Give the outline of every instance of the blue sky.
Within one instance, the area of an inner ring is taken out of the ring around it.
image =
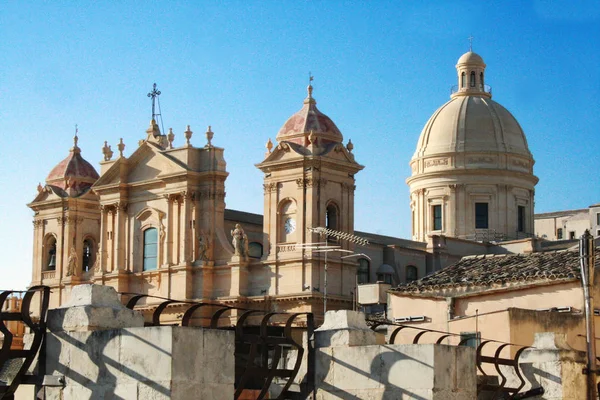
[[[536,188],[536,212],[585,207],[600,201],[598,178],[600,107],[600,1],[427,2],[275,1],[187,2],[44,2],[4,1],[0,6],[0,127],[4,143],[0,147],[0,255],[0,289],[25,287],[30,281],[33,227],[31,210],[24,205],[34,199],[37,184],[69,153],[75,124],[79,124],[79,143],[84,157],[97,167],[105,139],[115,148],[121,136],[125,141],[125,156],[131,154],[148,125],[152,108],[146,95],[155,81],[159,87],[165,128],[174,127],[175,143],[181,145],[186,124],[195,132],[191,142],[202,146],[207,125],[213,125],[215,145],[224,147],[230,175],[226,183],[226,207],[262,213],[262,175],[253,165],[263,159],[267,138],[273,139],[285,120],[302,106],[309,70],[314,74],[314,93],[319,109],[334,120],[344,135],[355,143],[355,156],[366,168],[357,175],[355,229],[409,238],[410,228],[408,188],[405,182],[420,131],[433,112],[449,99],[450,87],[456,83],[455,62],[468,48],[468,36],[474,35],[473,49],[487,62],[486,79],[493,88],[494,99],[511,111],[522,125],[536,160],[535,173],[541,179]]]

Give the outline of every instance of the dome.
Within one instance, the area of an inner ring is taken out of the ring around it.
[[[74,146],[71,148],[68,156],[60,162],[51,170],[46,179],[47,184],[64,190],[71,189],[71,193],[77,195],[81,194],[92,186],[99,177],[97,172],[92,165],[81,156],[79,147],[77,147],[77,137],[74,138]]]
[[[474,64],[485,65],[485,64],[482,57],[476,53],[470,51],[466,53],[465,53],[458,59],[457,64],[457,65],[464,64]]]
[[[531,157],[525,135],[521,127],[515,118],[508,110],[498,103],[488,98],[476,96],[459,96],[453,98],[438,109],[427,122],[420,136],[414,158],[452,152],[480,152],[511,153]]]
[[[343,141],[343,137],[340,131],[332,120],[326,115],[320,112],[316,106],[316,102],[312,97],[312,86],[308,86],[308,96],[304,101],[303,107],[288,119],[280,129],[276,137],[277,142],[286,141],[294,142],[305,146],[306,138],[311,131],[325,142],[337,142],[339,143]]]

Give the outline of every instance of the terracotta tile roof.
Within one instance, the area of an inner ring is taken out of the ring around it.
[[[514,286],[529,285],[536,282],[543,283],[551,281],[564,281],[580,279],[578,251],[565,250],[553,252],[543,252],[527,254],[495,255],[468,256],[463,258],[458,262],[420,280],[393,288],[392,292],[417,293],[425,293],[432,294],[437,291],[442,292],[447,289],[463,288],[469,291],[481,290],[499,285]],[[600,257],[596,257],[596,268],[600,267]],[[600,253],[599,248],[596,253]]]

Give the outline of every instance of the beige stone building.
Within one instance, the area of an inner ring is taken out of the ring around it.
[[[573,240],[578,239],[587,229],[595,237],[600,237],[600,204],[595,204],[583,209],[568,210],[544,213],[535,214],[535,232],[537,236],[549,240]]]
[[[392,286],[417,280],[459,261],[465,255],[502,254],[537,251],[545,247],[544,240],[523,240],[533,232],[534,161],[523,132],[513,115],[491,98],[491,90],[485,83],[485,64],[479,55],[469,51],[457,61],[458,84],[449,101],[433,114],[423,130],[411,163],[413,173],[407,180],[410,187],[413,235],[411,240],[354,231],[355,175],[364,167],[355,159],[353,143],[345,139],[333,121],[318,109],[310,87],[300,110],[287,120],[277,134],[275,144],[267,137],[267,152],[257,166],[264,174],[264,215],[225,209],[225,182],[228,175],[223,148],[215,146],[210,126],[201,140],[187,127],[182,145],[177,146],[174,132],[162,133],[153,119],[144,137],[128,157],[122,140],[117,146],[117,155],[105,141],[99,174],[82,156],[76,140],[68,155],[49,174],[30,207],[34,212],[34,259],[32,284],[46,284],[53,288],[52,307],[62,304],[74,285],[86,282],[113,286],[120,293],[140,293],[181,300],[217,300],[231,305],[261,307],[277,311],[311,311],[320,316],[327,291],[328,309],[354,308],[358,285],[379,282]],[[307,228],[324,227],[365,238],[370,242],[364,246],[329,237],[327,243],[341,246],[341,251],[327,253],[327,275],[325,271],[325,254],[311,245],[325,240]],[[178,311],[174,307],[168,318],[176,318]],[[145,303],[151,310],[152,298]],[[352,252],[357,256],[343,258]]]
[[[485,63],[479,55],[470,51],[461,56],[457,63],[458,85],[453,88],[451,99],[436,111],[426,124],[419,138],[417,148],[410,162],[412,174],[407,180],[411,194],[412,226],[412,240],[425,241],[428,235],[435,234],[485,241],[499,241],[523,238],[533,235],[534,186],[539,180],[533,174],[534,159],[529,149],[525,135],[515,117],[500,104],[492,100],[491,88],[486,84]]]
[[[201,146],[193,145],[197,140],[188,125],[183,146],[175,146],[175,133],[162,134],[153,119],[144,138],[128,157],[124,154],[125,144],[121,141],[117,146],[117,155],[105,141],[99,174],[83,157],[76,138],[68,156],[53,169],[29,206],[34,212],[34,259],[32,283],[49,285],[53,291],[51,308],[63,304],[73,286],[84,282],[113,286],[120,293],[139,293],[182,300],[215,300],[232,305],[262,307],[278,311],[311,311],[321,316],[326,289],[329,309],[352,308],[356,299],[356,284],[379,280],[395,284],[415,280],[459,258],[461,254],[451,254],[433,243],[412,241],[354,231],[354,209],[355,175],[364,167],[355,160],[352,141],[344,142],[342,134],[331,119],[318,110],[310,86],[302,108],[285,122],[276,137],[277,143],[267,142],[267,153],[257,166],[264,174],[264,216],[225,208],[225,181],[228,175],[223,149],[212,144],[213,134],[210,126]],[[323,227],[365,237],[370,243],[357,249],[352,242],[329,237],[327,243],[341,246],[341,251],[328,253],[326,286],[324,253],[306,247],[307,243],[321,242],[325,239],[306,228]],[[361,257],[341,258],[352,251],[367,254]],[[167,317],[176,319],[177,311],[175,306]],[[148,298],[145,303],[150,309],[153,300]]]

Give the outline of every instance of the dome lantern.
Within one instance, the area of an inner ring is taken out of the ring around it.
[[[485,85],[485,71],[486,65],[481,56],[471,51],[469,51],[460,57],[456,65],[458,80],[458,84],[452,88],[452,98],[459,96],[478,96],[490,98],[492,97],[491,89],[489,85]]]

